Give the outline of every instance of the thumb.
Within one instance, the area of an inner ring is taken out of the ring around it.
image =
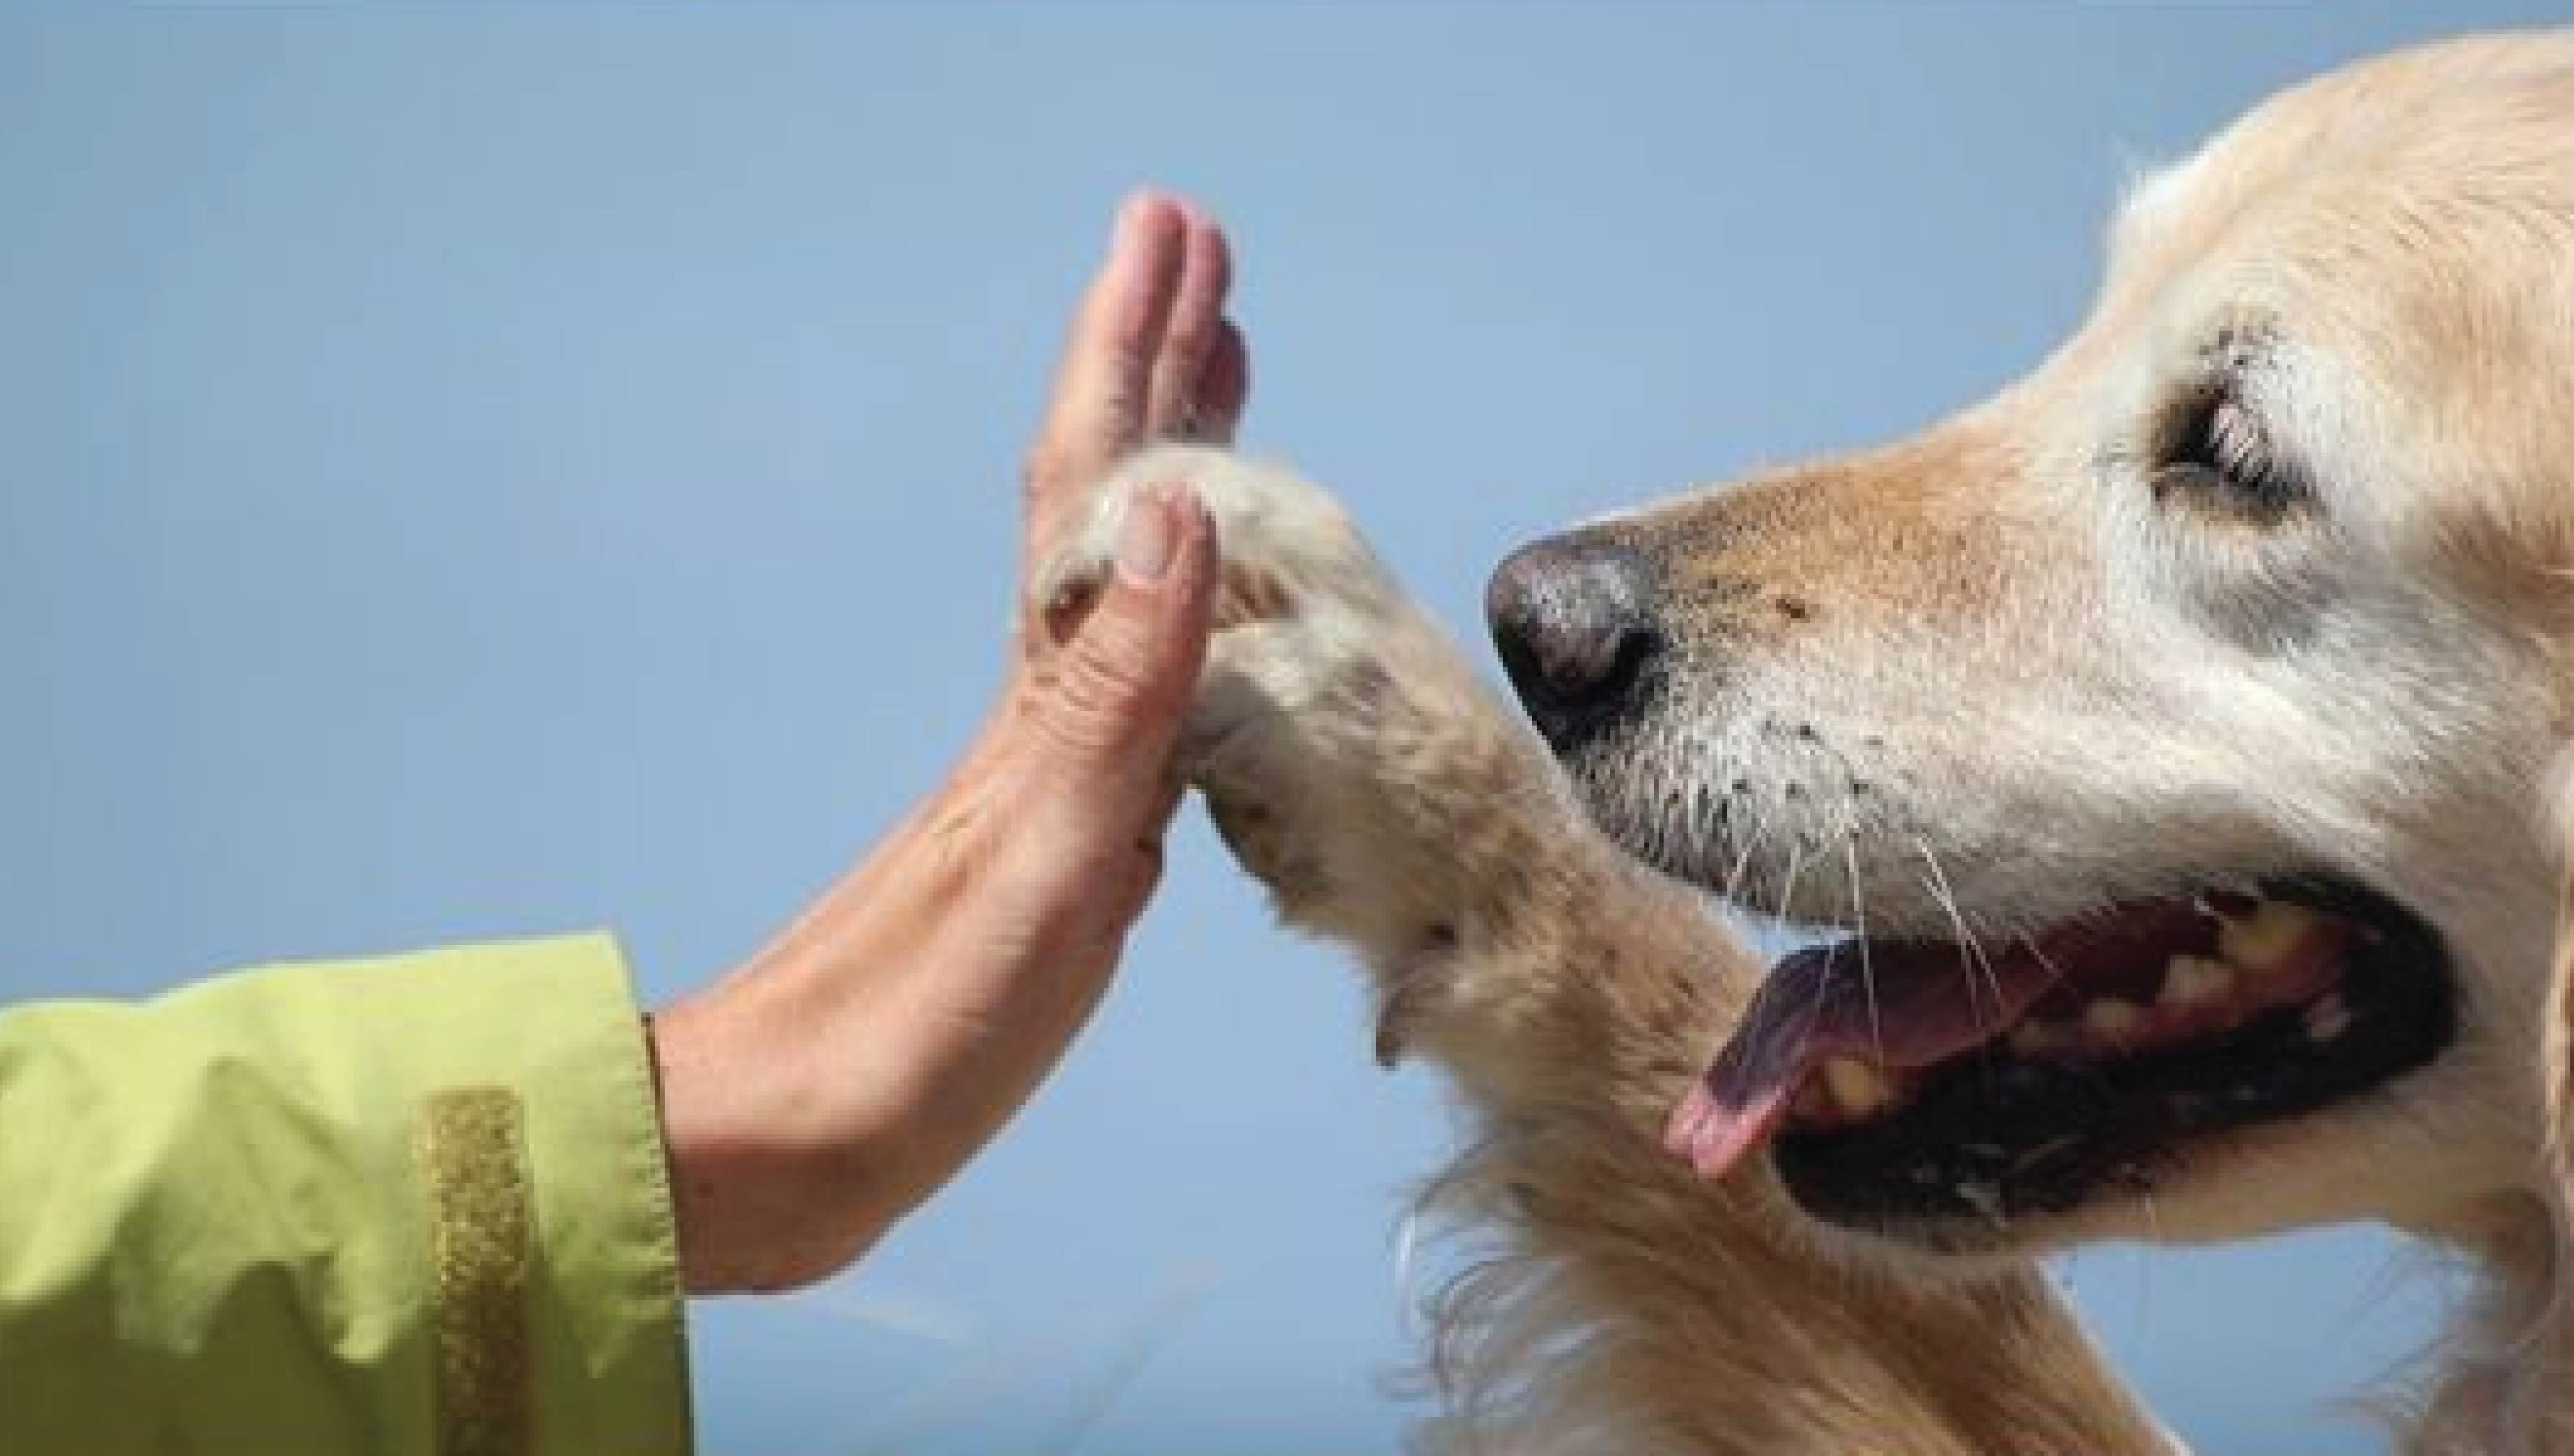
[[[1210,634],[1219,563],[1213,522],[1186,485],[1159,484],[1131,496],[1121,533],[1115,570],[1093,606],[1060,647],[1055,671],[1043,685],[1033,715],[1066,789],[1123,826],[1142,825],[1168,804],[1168,762],[1190,707]]]

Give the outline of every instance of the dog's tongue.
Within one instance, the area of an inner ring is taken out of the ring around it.
[[[1707,1177],[1723,1174],[1772,1131],[1809,1074],[1828,1058],[1846,1054],[1894,1068],[1925,1068],[1973,1049],[2010,1023],[2056,979],[2025,947],[1975,962],[1953,944],[1869,945],[1864,962],[1857,942],[1798,951],[1768,973],[1743,1022],[1674,1117],[1668,1141]]]
[[[1924,942],[1868,943],[1848,942],[1800,951],[1768,973],[1741,1025],[1672,1118],[1666,1142],[1706,1176],[1722,1175],[1775,1128],[1807,1077],[1829,1058],[1845,1054],[1896,1069],[1924,1069],[1966,1053],[2001,1034],[2059,980],[2059,971],[2086,981],[2159,965],[2175,937],[2189,934],[2189,908],[2166,902],[2140,908],[2110,920],[2070,924],[2031,942],[1971,955],[1955,944]]]

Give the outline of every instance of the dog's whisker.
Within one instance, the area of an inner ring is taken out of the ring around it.
[[[1864,994],[1868,1011],[1872,1045],[1880,1062],[1886,1060],[1881,1009],[1871,954],[1865,905],[1858,865],[1854,822],[1846,825],[1842,838]]]
[[[1791,923],[1790,910],[1793,904],[1797,880],[1803,867],[1805,848],[1800,840],[1791,844],[1787,867],[1779,892],[1774,900],[1775,909],[1773,918],[1784,923]]]
[[[1929,842],[1917,834],[1912,840],[1932,877],[1929,887],[1949,918],[1956,933],[1963,967],[1968,973],[1970,1012],[1984,1026],[1997,1025],[2007,1006],[2007,999],[1998,976],[1964,919],[1952,890]],[[1972,995],[1975,984],[1973,978],[1977,969],[1981,972],[1992,994],[1993,1010],[1991,1023],[1984,1023],[1980,1000]]]
[[[1735,903],[1744,878],[1760,843],[1766,838],[1769,830],[1769,816],[1764,812],[1756,808],[1752,825],[1745,834],[1738,854],[1721,893],[1721,898],[1729,903]]]

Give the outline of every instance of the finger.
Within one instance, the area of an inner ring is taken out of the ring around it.
[[[1108,255],[1089,286],[1070,326],[1046,414],[1026,464],[1025,522],[1028,559],[1039,559],[1061,515],[1097,475],[1144,438],[1152,370],[1182,279],[1189,222],[1177,202],[1145,192],[1130,200],[1121,211]]]
[[[1229,446],[1234,440],[1249,391],[1249,360],[1247,344],[1239,327],[1229,319],[1220,322],[1218,339],[1197,389],[1192,437]]]
[[[1144,426],[1147,438],[1187,437],[1197,422],[1200,407],[1199,392],[1223,335],[1224,314],[1231,283],[1230,247],[1219,225],[1203,214],[1188,208],[1180,277],[1152,365]]]
[[[1096,603],[1033,686],[1030,723],[1051,763],[1042,781],[1063,786],[1084,818],[1100,832],[1126,841],[1160,825],[1170,814],[1171,757],[1192,700],[1212,625],[1217,569],[1216,541],[1211,517],[1184,486],[1162,486],[1138,495],[1130,505],[1115,571]]]

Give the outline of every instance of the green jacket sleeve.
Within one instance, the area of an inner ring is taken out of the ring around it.
[[[145,1005],[53,1002],[0,1012],[0,1453],[380,1452],[411,1456],[659,1456],[690,1446],[680,1298],[666,1170],[643,1030],[621,958],[605,937],[461,949],[375,962],[274,968],[194,986]]]

